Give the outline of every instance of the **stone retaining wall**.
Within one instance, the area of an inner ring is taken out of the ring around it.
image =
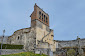
[[[25,50],[21,49],[3,49],[1,50],[0,48],[1,54],[1,55],[10,54],[18,53],[23,52],[25,52]]]

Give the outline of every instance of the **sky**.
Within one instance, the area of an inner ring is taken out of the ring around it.
[[[50,28],[54,30],[54,40],[73,40],[77,38],[78,35],[81,38],[85,38],[85,0],[0,0],[0,36],[4,35],[3,34],[3,30],[5,29],[5,36],[9,36],[13,34],[14,31],[24,28],[29,28],[30,26],[31,20],[30,16],[34,9],[34,5],[35,3],[42,9],[47,13],[49,14],[50,24]]]

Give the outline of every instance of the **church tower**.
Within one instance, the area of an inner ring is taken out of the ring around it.
[[[30,17],[31,17],[31,27],[37,26],[35,25],[37,24],[36,21],[37,20],[49,27],[49,15],[46,13],[40,8],[35,4],[34,6],[34,10]]]
[[[40,44],[42,43],[38,42],[44,40],[42,41],[51,45],[51,48],[54,48],[52,47],[53,45],[51,44],[54,44],[53,39],[54,33],[53,35],[53,30],[49,28],[49,15],[45,12],[38,6],[35,4],[34,6],[34,10],[31,15],[30,18],[31,16],[31,27],[34,28],[35,28],[36,36],[36,48],[40,48],[38,47],[42,48],[40,47],[45,48],[49,48],[44,44],[43,44],[39,46],[39,44]]]
[[[34,10],[31,15],[30,18],[31,16],[31,26],[32,28],[36,28],[36,45],[38,40],[42,40],[42,39],[46,34],[47,36],[47,32],[48,34],[50,30],[49,27],[49,15],[43,11],[40,7],[35,4],[34,6]]]

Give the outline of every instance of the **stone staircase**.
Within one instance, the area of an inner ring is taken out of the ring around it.
[[[52,31],[51,28],[49,32],[49,33],[42,38],[42,42],[43,40],[43,39],[49,35]]]

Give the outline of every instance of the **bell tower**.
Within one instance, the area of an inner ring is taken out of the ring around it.
[[[32,13],[30,17],[31,17],[31,27],[37,26],[36,25],[36,20],[37,20],[49,27],[49,15],[43,11],[40,7],[36,5],[36,2],[34,6],[34,11]]]
[[[36,36],[36,45],[38,45],[38,41],[41,41],[45,35],[46,35],[50,32],[49,25],[49,15],[43,11],[40,7],[35,4],[34,6],[34,10],[31,15],[30,18],[31,16],[31,27],[34,28],[35,28]]]

